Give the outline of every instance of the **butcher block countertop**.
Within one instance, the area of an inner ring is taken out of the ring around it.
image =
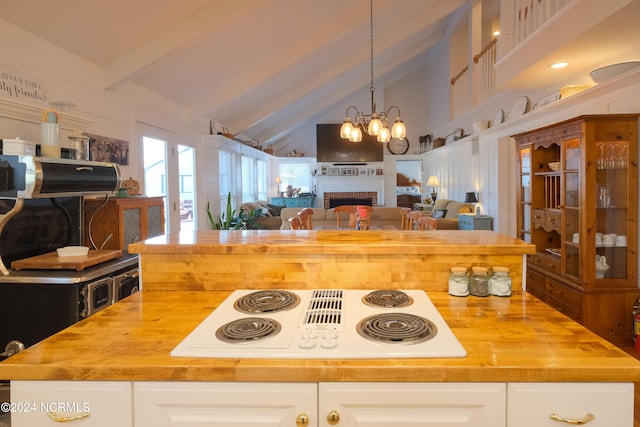
[[[313,382],[326,381],[527,382],[640,382],[640,362],[521,289],[523,255],[534,252],[534,246],[491,231],[266,231],[198,231],[153,238],[129,246],[129,252],[140,254],[143,290],[0,363],[0,379],[21,380],[121,380]],[[173,358],[169,353],[235,289],[424,289],[466,351],[465,358],[369,359],[329,359]],[[515,292],[512,297],[452,297],[447,292],[448,274],[452,265],[505,265],[510,268]]]
[[[263,254],[375,254],[447,254],[502,253],[506,248],[511,253],[525,254],[534,252],[533,246],[524,242],[505,235],[491,231],[428,230],[419,232],[403,230],[369,230],[363,231],[347,230],[248,230],[246,231],[201,231],[178,233],[160,236],[130,245],[129,252],[143,254],[242,254],[246,255]]]
[[[486,382],[640,382],[640,362],[526,293],[507,297],[453,297],[444,292],[433,291],[428,294],[467,352],[465,358],[337,360],[235,359],[173,358],[169,352],[218,305],[229,295],[231,291],[142,291],[59,333],[0,364],[0,378],[15,380],[141,380],[192,381],[269,381],[274,382],[365,381]]]

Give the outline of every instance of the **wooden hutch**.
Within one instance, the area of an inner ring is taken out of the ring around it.
[[[529,292],[616,345],[630,346],[632,338],[632,306],[639,293],[637,277],[637,208],[638,114],[620,115],[586,115],[514,136],[517,143],[519,195],[517,205],[518,237],[536,246],[536,253],[527,257],[526,287]]]

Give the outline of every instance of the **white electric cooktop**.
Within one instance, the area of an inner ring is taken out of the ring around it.
[[[348,290],[321,289],[317,290],[236,290],[180,343],[170,354],[175,357],[224,358],[370,359],[377,358],[443,358],[465,357],[466,352],[424,291],[416,290]]]

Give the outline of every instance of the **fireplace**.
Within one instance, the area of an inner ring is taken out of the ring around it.
[[[359,205],[378,206],[378,192],[323,192],[324,208],[327,209],[342,205]]]

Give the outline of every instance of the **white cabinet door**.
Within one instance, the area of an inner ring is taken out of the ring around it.
[[[634,422],[633,418],[634,402],[634,385],[630,383],[508,383],[508,413],[507,418],[509,427],[557,427],[573,425],[565,421],[556,421],[549,418],[553,414],[567,420],[581,420],[586,421],[587,414],[592,414],[594,419],[585,424],[591,427],[632,427]]]
[[[133,422],[132,401],[132,382],[74,381],[11,381],[11,427],[29,427],[60,426],[61,422],[73,420],[69,425],[81,427],[131,427]]]
[[[317,383],[258,383],[224,382],[217,383],[207,382],[200,383],[188,382],[135,382],[134,388],[135,427],[204,426],[229,427],[256,426],[273,426],[284,427],[296,426],[296,419],[303,415],[307,417],[309,427],[317,427]]]
[[[483,427],[504,427],[506,422],[506,384],[502,383],[319,383],[319,426],[330,426],[328,418],[340,417],[337,426],[360,427],[409,427],[413,426],[428,427],[460,427],[464,426]]]

